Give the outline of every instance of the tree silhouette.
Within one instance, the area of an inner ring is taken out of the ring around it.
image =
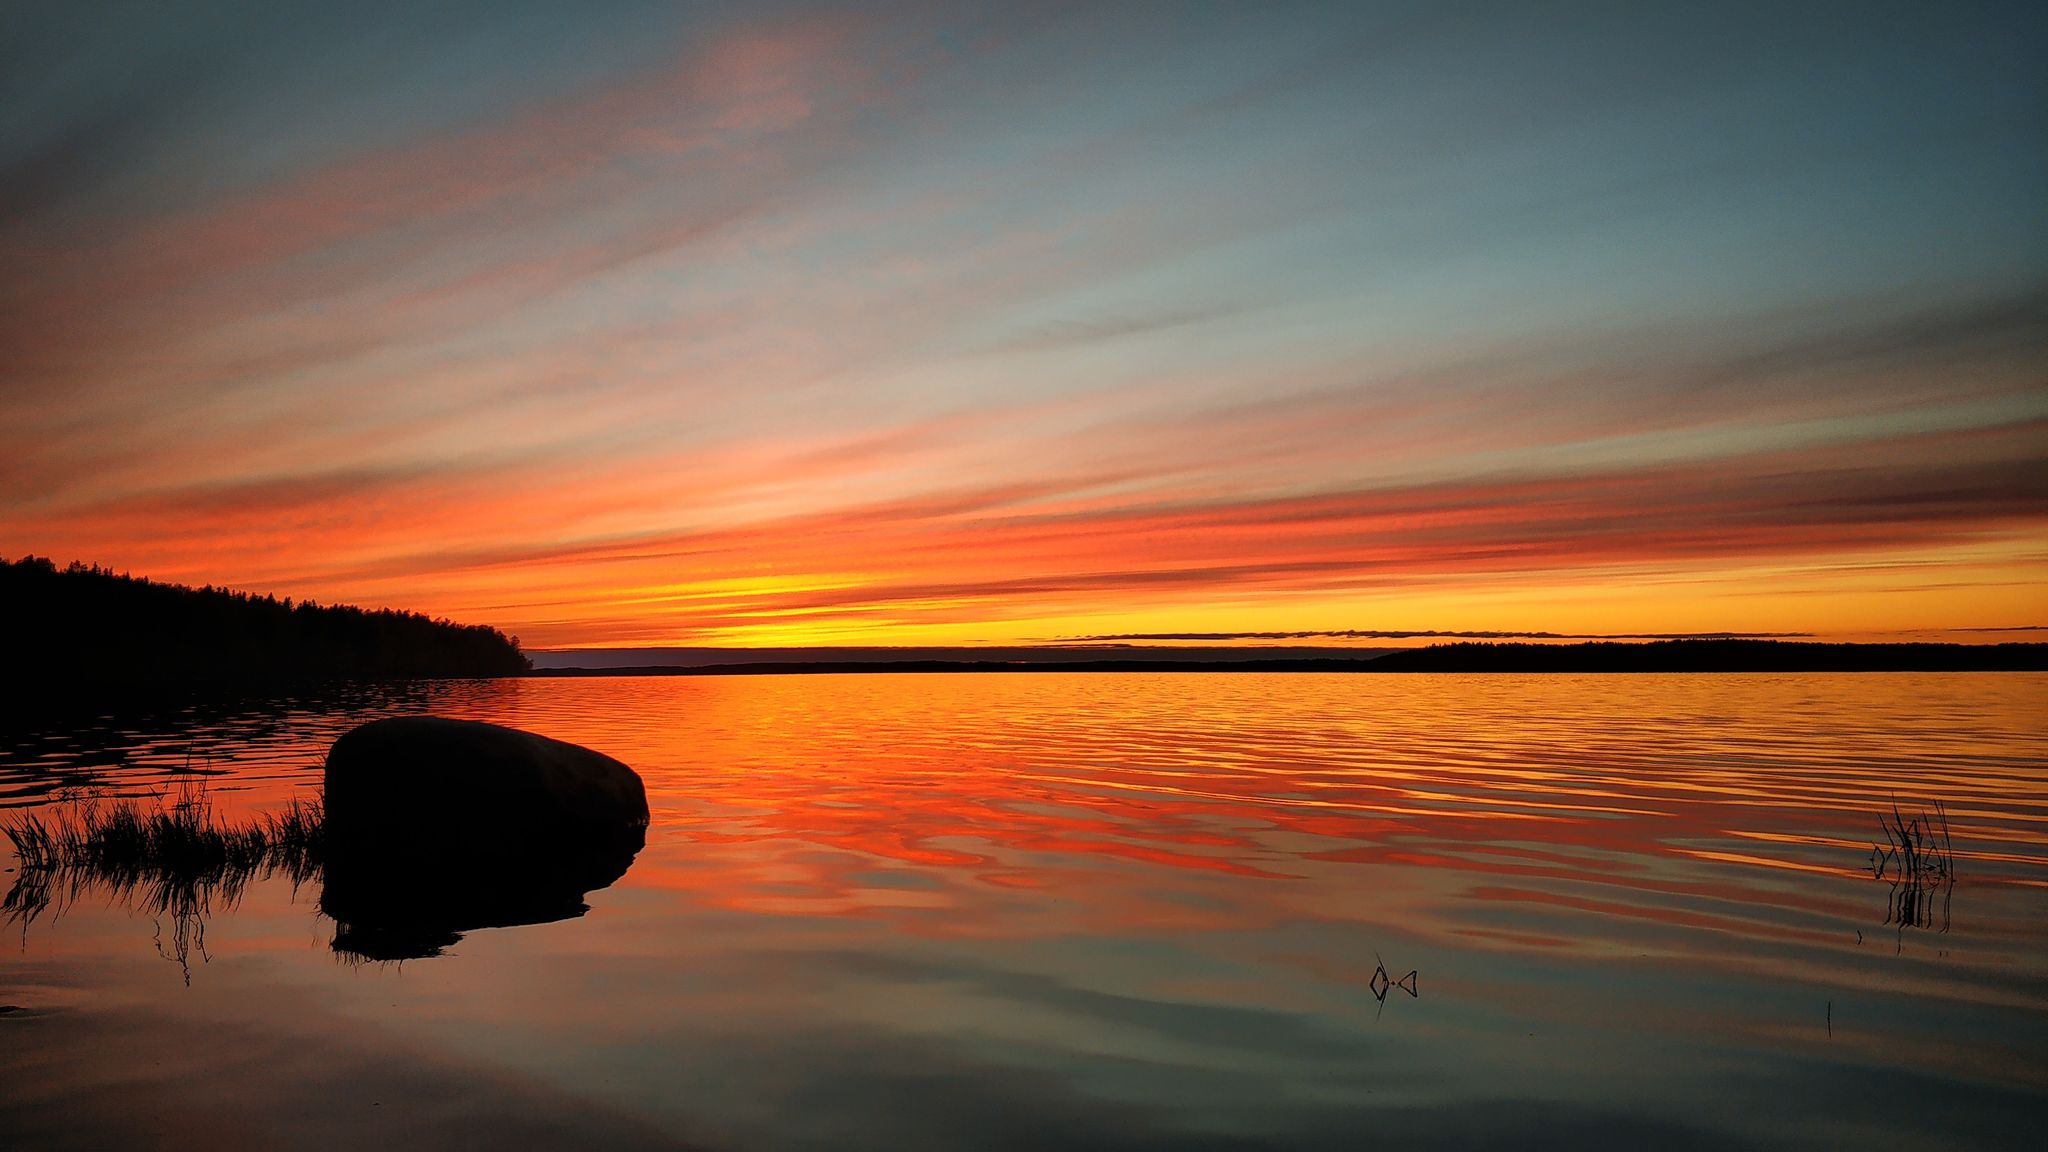
[[[131,576],[75,562],[60,570],[52,560],[30,555],[17,562],[0,561],[0,619],[12,663],[32,669],[46,687],[232,684],[247,685],[348,679],[518,676],[531,668],[516,642],[492,627],[460,624],[409,612],[319,604],[206,586],[198,589]]]

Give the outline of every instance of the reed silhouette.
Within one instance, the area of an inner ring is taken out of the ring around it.
[[[0,905],[0,916],[25,928],[46,913],[57,914],[87,894],[98,893],[150,915],[158,921],[158,952],[179,963],[189,984],[191,954],[206,958],[205,927],[209,915],[234,909],[249,883],[279,875],[289,877],[295,890],[319,874],[324,818],[318,801],[292,802],[284,812],[236,823],[218,818],[204,789],[186,786],[176,801],[151,811],[132,803],[109,804],[90,799],[79,801],[71,814],[50,821],[34,811],[3,828],[20,861],[16,879]]]
[[[1376,968],[1367,985],[1379,1005],[1376,1018],[1383,1013],[1388,996],[1395,988],[1406,992],[1410,998],[1419,998],[1418,981],[1418,970],[1411,969],[1404,977],[1394,978],[1376,952]]]
[[[1932,813],[1924,811],[1908,819],[1893,802],[1889,813],[1880,813],[1879,822],[1887,841],[1872,846],[1871,866],[1874,877],[1889,884],[1885,925],[1897,927],[1902,937],[1905,928],[1933,929],[1947,933],[1951,924],[1951,905],[1955,879],[1953,845],[1944,805],[1936,799]]]
[[[33,811],[1,827],[19,858],[19,871],[0,905],[0,918],[23,928],[95,894],[156,918],[158,952],[180,965],[189,984],[191,956],[207,960],[205,934],[208,917],[234,910],[252,882],[285,877],[294,890],[319,884],[318,910],[336,924],[331,947],[345,961],[396,961],[436,956],[474,929],[541,923],[577,917],[589,909],[583,898],[623,877],[645,839],[642,829],[601,840],[487,844],[488,836],[453,828],[427,842],[404,845],[360,834],[329,816],[319,799],[292,802],[283,812],[239,820],[219,816],[203,789],[186,786],[175,800],[149,808],[135,802],[74,801],[48,818]]]

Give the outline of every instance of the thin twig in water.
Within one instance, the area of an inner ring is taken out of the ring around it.
[[[1945,933],[1950,928],[1950,902],[1955,880],[1953,841],[1943,803],[1936,799],[1933,815],[1924,811],[1910,819],[1903,816],[1894,797],[1889,817],[1880,812],[1879,823],[1887,838],[1884,845],[1873,844],[1872,859],[1873,876],[1891,885],[1885,924],[1897,926],[1902,948],[1904,928],[1935,928]],[[1938,893],[1940,906],[1938,918],[1934,899]]]

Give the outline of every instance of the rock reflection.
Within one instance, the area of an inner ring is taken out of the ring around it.
[[[627,872],[644,843],[644,828],[624,829],[611,838],[541,845],[479,836],[442,838],[395,854],[389,841],[354,837],[345,826],[329,825],[319,909],[337,924],[332,944],[336,952],[353,959],[381,961],[431,957],[459,940],[464,932],[482,928],[538,924],[575,918],[587,911],[586,894],[609,887]]]
[[[542,844],[496,836],[493,829],[439,831],[434,837],[403,844],[336,819],[317,802],[295,802],[280,814],[239,821],[217,816],[202,790],[188,792],[154,811],[132,802],[81,801],[51,820],[33,812],[4,827],[19,859],[19,870],[0,906],[0,918],[24,931],[44,915],[57,915],[84,896],[99,896],[156,918],[158,951],[181,966],[189,983],[191,957],[207,958],[205,935],[208,918],[233,911],[251,884],[282,877],[295,891],[318,882],[317,909],[336,924],[331,948],[351,963],[433,957],[474,929],[544,923],[577,917],[589,909],[583,897],[621,879],[644,844],[644,828],[619,829],[604,837],[562,838]]]

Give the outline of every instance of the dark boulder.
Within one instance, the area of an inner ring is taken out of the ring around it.
[[[336,950],[377,960],[431,955],[469,929],[562,920],[585,912],[584,895],[622,877],[642,846],[650,814],[641,778],[623,763],[587,748],[496,725],[431,717],[406,717],[369,722],[342,736],[329,751],[325,774],[324,881],[320,907],[337,922]]]
[[[650,816],[641,778],[622,762],[587,748],[495,724],[432,717],[400,717],[369,722],[343,735],[330,749],[325,768],[325,803],[329,821],[426,833],[517,837],[646,827]]]

